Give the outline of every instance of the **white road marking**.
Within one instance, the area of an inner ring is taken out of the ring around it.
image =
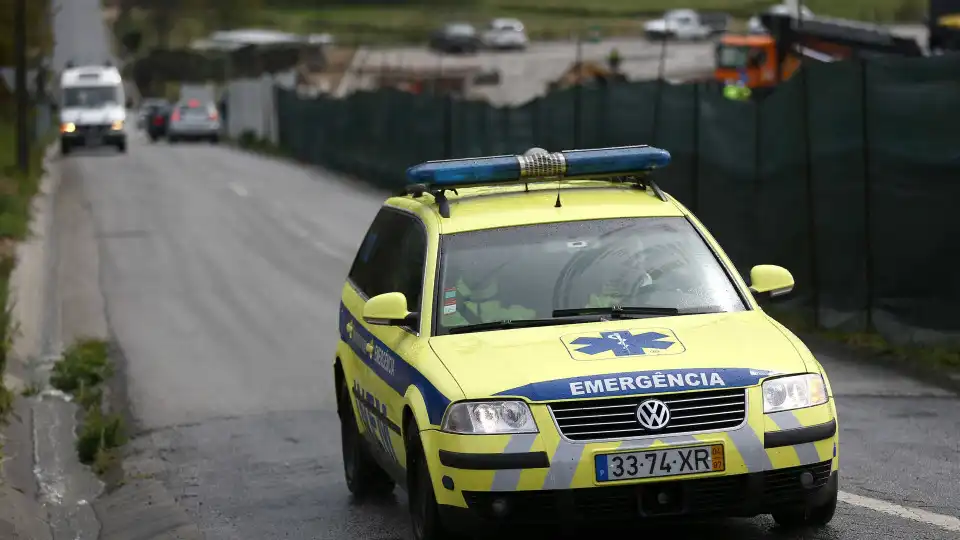
[[[247,197],[249,193],[243,186],[233,183],[232,182],[229,186],[232,191],[241,197]]]
[[[938,527],[947,531],[960,533],[960,519],[952,516],[937,514],[919,509],[905,507],[885,501],[864,497],[847,492],[840,491],[839,496],[839,501],[852,505],[873,510],[878,512]]]

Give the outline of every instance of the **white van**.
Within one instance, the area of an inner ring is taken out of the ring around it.
[[[126,101],[122,78],[118,69],[110,65],[93,65],[87,66],[68,67],[62,72],[60,85],[61,153],[68,154],[76,147],[114,146],[121,152],[126,152]]]

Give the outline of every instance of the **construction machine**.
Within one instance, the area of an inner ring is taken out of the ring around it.
[[[579,85],[605,85],[609,83],[623,82],[627,81],[626,76],[619,72],[609,68],[598,62],[585,61],[583,62],[575,62],[557,79],[548,84],[548,91],[559,90]]]
[[[751,89],[754,97],[761,97],[795,74],[803,62],[831,62],[854,58],[885,56],[901,56],[912,57],[923,56],[924,52],[917,40],[895,35],[884,27],[853,21],[820,17],[800,18],[781,13],[765,13],[759,17],[769,34],[728,34],[723,36],[716,46],[716,61],[714,79],[721,84],[741,84]]]

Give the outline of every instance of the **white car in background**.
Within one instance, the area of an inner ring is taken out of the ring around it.
[[[511,50],[522,50],[526,48],[529,43],[529,40],[522,22],[516,19],[504,18],[499,18],[491,21],[485,30],[483,31],[481,39],[485,47],[492,49]]]
[[[786,4],[780,4],[769,7],[764,13],[782,15],[788,15],[797,16],[796,9]],[[755,34],[763,34],[769,32],[763,25],[758,15],[754,15],[748,22],[748,32]],[[804,5],[801,5],[799,10],[801,19],[807,19],[815,17],[814,13]]]
[[[644,24],[644,33],[646,38],[653,41],[658,41],[666,39],[675,39],[689,41],[708,39],[714,32],[713,28],[704,22],[697,11],[689,9],[678,9],[668,11],[664,14],[663,18],[649,21]]]

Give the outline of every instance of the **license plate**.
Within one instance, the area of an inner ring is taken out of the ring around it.
[[[595,455],[596,478],[598,482],[606,482],[635,479],[674,476],[725,471],[724,447],[721,443],[711,445],[607,454]]]

